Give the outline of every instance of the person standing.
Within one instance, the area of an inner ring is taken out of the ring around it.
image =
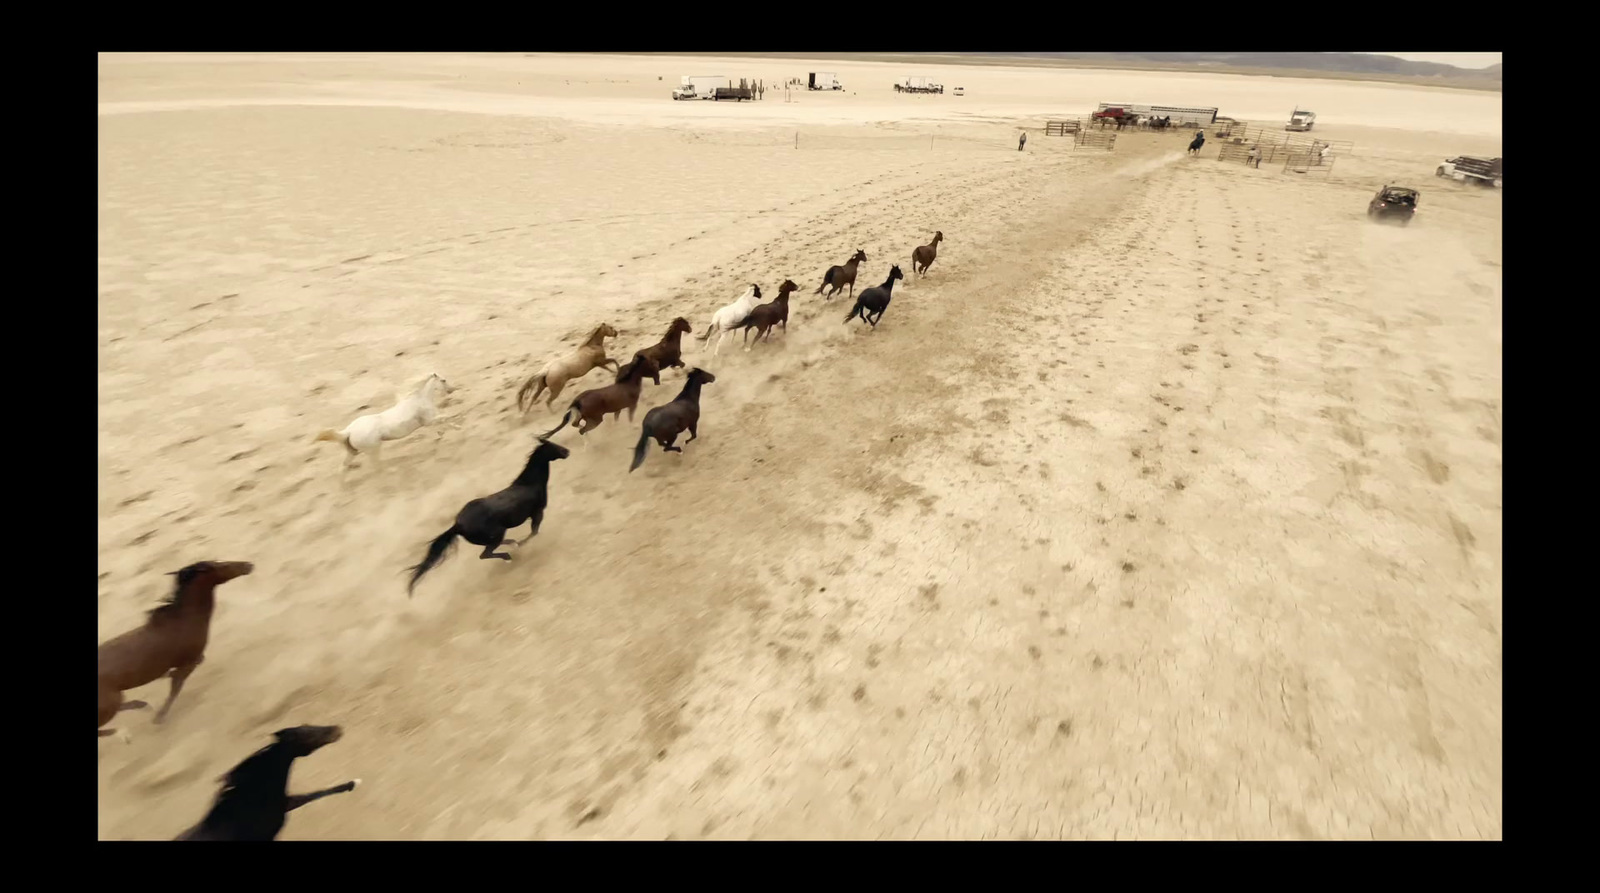
[[[1026,141],[1027,139],[1026,132],[1023,132],[1020,136],[1019,140],[1019,144],[1018,148],[1019,152],[1024,150]]]
[[[1254,168],[1259,169],[1261,158],[1261,152],[1258,145],[1252,145],[1249,151],[1247,162]]]

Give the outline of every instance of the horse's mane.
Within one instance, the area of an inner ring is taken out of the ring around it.
[[[180,610],[184,603],[184,596],[187,586],[197,574],[195,566],[191,565],[171,574],[176,578],[173,590],[154,608],[150,609],[146,614],[153,620],[164,618],[176,613]]]
[[[584,339],[582,343],[587,344],[608,325],[606,323],[602,323],[593,328]]]

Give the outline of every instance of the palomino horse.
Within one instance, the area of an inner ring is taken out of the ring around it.
[[[352,462],[359,453],[369,453],[376,462],[379,458],[379,447],[382,442],[400,439],[437,420],[439,415],[438,406],[444,396],[454,391],[454,387],[436,373],[423,381],[414,392],[398,401],[395,406],[382,412],[361,416],[341,431],[327,429],[317,435],[315,441],[328,441],[341,443],[347,450],[346,467]]]
[[[570,355],[552,360],[539,372],[530,377],[520,388],[517,395],[518,408],[525,412],[532,408],[533,403],[545,389],[549,389],[547,408],[551,407],[567,383],[585,375],[596,367],[607,367],[616,372],[619,364],[606,356],[603,340],[608,337],[616,337],[618,332],[608,324],[603,323],[595,328],[582,344]]]
[[[294,761],[340,739],[343,735],[341,727],[303,725],[276,731],[273,742],[239,763],[222,778],[223,786],[210,810],[201,822],[176,838],[180,841],[269,841],[275,839],[285,823],[288,812],[325,797],[354,790],[361,782],[357,779],[307,794],[291,795],[287,792],[288,777]]]
[[[713,315],[707,327],[700,335],[696,336],[697,340],[706,341],[714,334],[721,333],[712,355],[719,354],[720,345],[727,335],[742,323],[749,314],[757,305],[762,294],[758,284],[752,284],[747,292],[738,299],[716,311]]]
[[[170,676],[170,695],[155,717],[155,723],[163,722],[190,674],[203,662],[214,605],[214,588],[253,571],[252,563],[201,561],[172,574],[177,578],[173,594],[162,604],[150,611],[145,625],[100,644],[98,651],[99,724],[101,737],[114,734],[116,730],[103,728],[119,711],[149,706],[143,701],[124,701],[122,692],[154,682],[164,676]]]

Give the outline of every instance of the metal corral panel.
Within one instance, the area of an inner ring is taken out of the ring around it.
[[[1103,111],[1112,108],[1121,108],[1138,114],[1171,118],[1173,124],[1178,125],[1186,124],[1209,125],[1214,123],[1219,112],[1219,108],[1171,107],[1167,106],[1132,103],[1100,103],[1097,111]]]

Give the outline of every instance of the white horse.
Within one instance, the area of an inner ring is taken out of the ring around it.
[[[758,284],[752,284],[747,292],[737,300],[717,310],[712,316],[710,322],[702,334],[696,336],[697,340],[706,341],[715,333],[721,333],[713,352],[714,357],[720,350],[720,345],[736,326],[744,321],[758,304],[761,297],[761,291]]]
[[[382,442],[400,439],[427,425],[433,424],[439,417],[438,404],[443,396],[455,391],[454,387],[436,373],[429,376],[410,394],[385,411],[359,417],[341,431],[325,430],[316,436],[315,442],[328,441],[341,443],[347,449],[346,467],[350,465],[359,453],[370,453],[376,463],[379,458],[379,447]]]

